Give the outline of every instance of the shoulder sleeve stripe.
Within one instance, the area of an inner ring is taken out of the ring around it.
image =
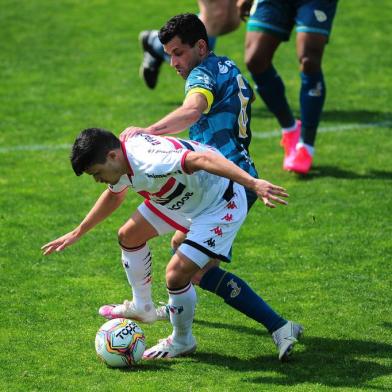
[[[207,109],[202,113],[207,114],[210,110],[214,100],[214,97],[211,91],[208,90],[200,87],[196,87],[189,90],[186,96],[188,96],[195,93],[200,93],[204,95],[207,101],[208,107],[207,105]]]

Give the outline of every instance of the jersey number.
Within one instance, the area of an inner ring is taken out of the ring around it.
[[[242,91],[247,89],[244,80],[241,74],[238,74],[236,78],[238,83],[239,91],[238,96],[241,104],[241,108],[240,113],[238,117],[239,133],[239,137],[242,138],[246,138],[248,137],[247,132],[248,114],[247,116],[247,107],[249,100],[249,98],[244,96]]]

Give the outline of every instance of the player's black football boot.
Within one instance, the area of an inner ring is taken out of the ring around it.
[[[139,33],[139,41],[142,47],[143,53],[143,60],[139,72],[140,77],[143,79],[148,88],[153,89],[155,88],[157,83],[160,67],[163,61],[162,59],[157,56],[154,52],[152,47],[149,43],[149,38],[152,34],[156,34],[156,31],[152,30],[146,30]]]

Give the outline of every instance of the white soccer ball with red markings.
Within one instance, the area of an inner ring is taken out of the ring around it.
[[[101,359],[110,367],[129,367],[136,364],[141,360],[146,347],[145,344],[145,337],[141,328],[132,320],[121,318],[113,319],[103,324],[96,334],[95,343],[96,352]]]

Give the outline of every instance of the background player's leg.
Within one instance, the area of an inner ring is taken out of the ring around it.
[[[198,0],[198,3],[200,12],[199,17],[205,26],[209,37],[215,37],[229,33],[235,30],[239,27],[241,21],[238,9],[236,5],[236,0]]]
[[[295,120],[287,101],[285,94],[285,87],[282,80],[273,66],[272,62],[273,56],[281,41],[278,37],[264,32],[248,31],[246,35],[245,62],[250,73],[256,85],[256,89],[270,111],[274,114],[282,128],[290,128],[295,126]]]
[[[301,138],[304,143],[310,146],[314,145],[317,129],[325,99],[326,92],[323,74],[321,67],[322,58],[325,45],[327,41],[327,37],[323,35],[311,33],[297,33],[297,53],[300,64],[301,74],[301,84],[300,99],[302,126],[302,131]]]
[[[198,0],[198,3],[200,11],[199,18],[205,24],[208,36],[209,49],[214,50],[216,43],[217,36],[226,34],[237,29],[241,21],[239,15],[235,0]],[[140,33],[139,38],[144,54],[143,61],[140,68],[140,75],[144,80],[146,84],[149,88],[154,89],[157,83],[160,67],[163,61],[170,62],[170,57],[165,53],[162,45],[158,37],[158,30],[145,30]]]
[[[324,35],[313,33],[298,32],[297,37],[297,54],[300,66],[301,87],[299,97],[300,102],[302,126],[300,143],[297,146],[297,151],[290,164],[291,166],[289,169],[299,173],[306,174],[310,169],[314,152],[314,145],[317,131],[326,95],[326,89],[321,64],[324,48],[328,38]]]

